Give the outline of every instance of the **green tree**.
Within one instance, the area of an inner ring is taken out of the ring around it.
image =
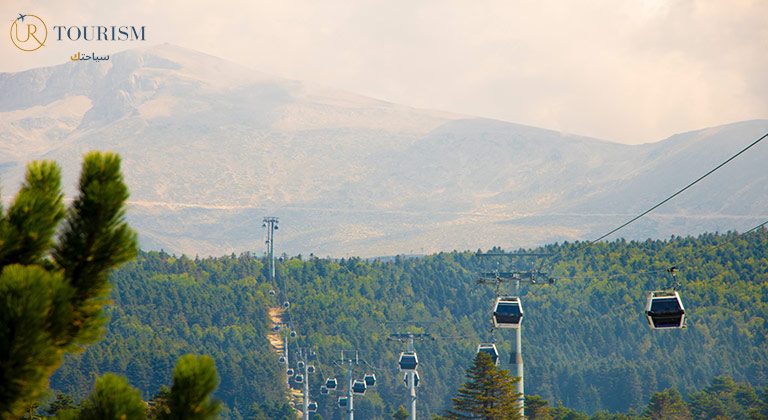
[[[586,415],[565,407],[563,406],[561,401],[558,401],[555,407],[550,408],[548,412],[552,420],[587,420],[590,418]]]
[[[0,419],[16,418],[21,415],[25,407],[38,398],[53,371],[60,365],[63,353],[77,350],[98,339],[105,321],[102,311],[108,291],[108,270],[132,258],[137,252],[136,234],[124,222],[124,205],[128,192],[121,175],[119,156],[112,154],[91,153],[85,156],[79,186],[79,194],[68,211],[64,210],[59,167],[53,162],[33,162],[28,165],[24,183],[6,213],[0,206]],[[64,223],[55,245],[53,237],[62,219]]]
[[[706,420],[720,417],[737,420],[750,420],[760,418],[760,399],[751,386],[734,382],[731,377],[718,376],[713,379],[711,384],[703,391],[690,394],[688,406],[693,419],[699,419]]]
[[[636,416],[633,416],[631,413],[626,415],[617,413],[610,413],[603,411],[599,411],[592,414],[589,418],[589,420],[630,420],[636,418]]]
[[[692,419],[691,414],[685,404],[680,393],[675,388],[659,393],[654,393],[651,398],[647,407],[642,414],[642,419],[661,420],[687,420]]]
[[[146,406],[138,390],[131,387],[124,377],[108,373],[96,380],[93,392],[83,404],[76,418],[80,420],[147,420]]]
[[[444,412],[444,419],[479,419],[490,420],[517,419],[521,418],[518,405],[520,394],[515,391],[519,378],[512,378],[507,370],[500,369],[495,365],[490,356],[485,353],[480,352],[476,356],[471,367],[467,371],[467,377],[468,381],[461,385],[457,393],[457,397],[453,398],[453,408]]]
[[[161,419],[165,412],[168,411],[168,398],[170,394],[170,390],[164,384],[152,398],[149,402],[149,420],[157,420]]]
[[[401,404],[398,409],[392,416],[395,420],[405,420],[407,419],[411,416]]]
[[[526,417],[530,420],[549,420],[551,417],[549,413],[548,401],[541,397],[537,395],[525,395],[525,411]]]
[[[759,415],[763,418],[768,419],[768,384],[763,391],[761,397],[760,404],[758,410]]]
[[[50,403],[48,407],[43,410],[46,414],[50,417],[56,416],[59,411],[62,410],[73,409],[77,407],[77,405],[75,401],[69,393],[58,392],[54,401]]]
[[[43,417],[39,416],[38,409],[41,403],[37,402],[34,402],[27,407],[24,414],[21,418],[21,420],[42,420]]]
[[[248,418],[250,420],[292,420],[296,418],[296,411],[291,406],[286,403],[271,402],[273,403],[264,402],[262,403],[254,403],[251,408]],[[313,418],[317,419],[322,417],[318,414],[314,414]]]
[[[211,399],[211,395],[218,383],[217,374],[214,361],[210,356],[197,356],[189,354],[181,357],[177,363],[173,375],[173,383],[167,397],[167,404],[166,409],[160,411],[158,418],[162,420],[205,420],[214,418],[219,411],[221,403],[216,399]]]

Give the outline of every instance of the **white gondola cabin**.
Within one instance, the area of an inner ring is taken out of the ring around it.
[[[315,368],[314,365],[308,365],[307,368],[307,372],[311,374],[315,372]]]
[[[325,386],[330,390],[335,390],[337,387],[337,382],[336,378],[327,378]]]
[[[520,328],[523,315],[523,309],[519,297],[513,296],[502,296],[496,298],[493,314],[493,323],[495,328]]]
[[[304,382],[304,378],[303,374],[296,374],[294,377],[294,381],[297,383],[302,383]]]
[[[414,380],[414,387],[418,387],[419,386],[420,378],[418,372],[413,372]],[[405,373],[403,381],[406,387],[409,387],[408,379],[409,377],[409,373]]]
[[[499,354],[497,349],[494,343],[482,343],[478,345],[476,353],[477,354],[482,352],[488,354],[492,358],[493,362],[496,366],[499,366]]]
[[[329,393],[329,389],[324,385],[323,384],[320,388],[321,395],[322,394],[327,394]]]
[[[317,403],[315,402],[309,402],[308,405],[308,412],[313,413],[317,412]]]
[[[376,383],[376,378],[374,374],[368,374],[364,376],[364,380],[367,387],[374,387]]]
[[[346,397],[339,397],[338,400],[338,406],[341,407],[347,407],[348,403],[348,398]]]
[[[668,291],[654,291],[649,293],[645,310],[645,314],[650,327],[653,329],[686,328],[686,318],[684,306],[677,291]]]
[[[399,364],[400,370],[405,372],[416,371],[418,364],[418,358],[415,352],[411,351],[402,352],[399,359]]]
[[[357,395],[364,395],[366,391],[367,388],[365,382],[362,380],[354,380],[352,388],[353,393]]]
[[[284,356],[280,356],[278,360],[278,362],[282,364],[286,363],[286,358]]]
[[[286,375],[289,376],[293,376],[294,374],[294,370],[291,368],[290,368],[286,370]]]

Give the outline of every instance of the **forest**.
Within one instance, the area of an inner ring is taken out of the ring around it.
[[[316,418],[341,419],[344,415],[336,405],[338,393],[322,394],[318,391],[327,377],[336,377],[344,390],[347,369],[334,363],[343,351],[355,350],[364,364],[354,365],[353,378],[375,372],[377,385],[355,400],[356,417],[383,420],[410,401],[396,362],[405,345],[388,337],[405,331],[427,334],[433,339],[415,341],[421,381],[418,391],[418,417],[425,418],[449,407],[480,342],[495,341],[505,365],[510,353],[510,334],[506,331],[491,333],[490,311],[496,294],[510,291],[476,283],[482,272],[540,269],[555,280],[554,284],[525,284],[520,294],[525,311],[522,343],[529,416],[544,418],[631,418],[642,415],[654,404],[685,404],[687,418],[763,418],[768,380],[768,254],[768,231],[762,229],[742,235],[733,232],[658,240],[552,244],[523,252],[553,254],[549,257],[478,257],[475,251],[454,251],[425,256],[365,260],[358,258],[335,259],[284,255],[276,261],[276,283],[271,285],[268,260],[249,254],[205,258],[170,255],[164,252],[143,252],[111,274],[113,303],[106,309],[110,320],[104,338],[81,353],[69,355],[51,378],[51,396],[60,391],[81,400],[92,389],[94,378],[107,372],[122,373],[147,401],[170,379],[175,361],[186,353],[213,356],[221,382],[214,395],[223,402],[223,418],[270,418],[286,411],[285,370],[266,338],[273,326],[267,311],[289,301],[290,324],[297,337],[288,339],[292,362],[298,348],[313,350],[316,373],[309,376],[311,399],[319,404]],[[687,329],[663,331],[649,329],[643,313],[647,292],[670,286],[672,279],[667,269],[674,266],[688,317]]]

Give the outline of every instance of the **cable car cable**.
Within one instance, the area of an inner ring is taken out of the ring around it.
[[[473,335],[455,336],[435,336],[435,339],[438,340],[448,341],[449,340],[459,340],[472,339],[476,339],[480,337],[476,334],[471,334]]]
[[[766,221],[756,226],[749,230],[739,234],[730,239],[729,239],[722,243],[717,245],[713,245],[712,247],[707,249],[699,252],[709,252],[717,249],[734,241],[742,236],[757,230],[764,226],[768,223],[768,219]],[[693,255],[696,256],[696,254]]]
[[[632,223],[643,217],[657,208],[671,200],[694,185],[719,169],[761,141],[767,137],[768,137],[768,132],[720,164],[683,188],[673,194],[634,218],[626,222],[618,227],[599,237],[593,240],[585,242],[584,245],[569,253],[555,259],[552,263],[553,264],[566,256],[583,250],[590,247],[601,240],[622,229]]]
[[[623,273],[619,273],[607,276],[568,276],[567,279],[578,280],[595,280],[600,279],[607,280],[619,277],[628,277],[636,275],[642,275],[651,274],[668,271],[669,267],[665,268],[653,269]],[[690,259],[698,257],[702,254],[718,249],[746,235],[755,231],[768,224],[768,219],[766,221],[719,244],[711,246],[705,249],[701,249],[687,259]],[[682,271],[686,266],[682,264],[675,266]]]

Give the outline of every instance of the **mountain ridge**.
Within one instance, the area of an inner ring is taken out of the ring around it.
[[[101,63],[72,62],[57,66],[0,75],[0,182],[7,197],[21,182],[25,161],[50,158],[61,163],[68,197],[72,195],[82,154],[93,149],[120,152],[132,200],[127,219],[139,231],[142,247],[179,253],[209,255],[262,250],[261,217],[274,214],[282,221],[276,248],[292,254],[376,256],[495,246],[526,247],[554,241],[588,239],[641,212],[732,155],[768,130],[768,120],[754,120],[680,134],[659,142],[632,146],[501,121],[418,109],[263,74],[205,54],[165,44],[122,52]],[[638,238],[749,228],[744,219],[765,221],[768,178],[760,169],[768,154],[763,144],[722,170],[713,187],[691,189],[691,199],[675,201],[673,209],[659,209],[659,218],[621,233]],[[664,221],[679,217],[684,223]]]

